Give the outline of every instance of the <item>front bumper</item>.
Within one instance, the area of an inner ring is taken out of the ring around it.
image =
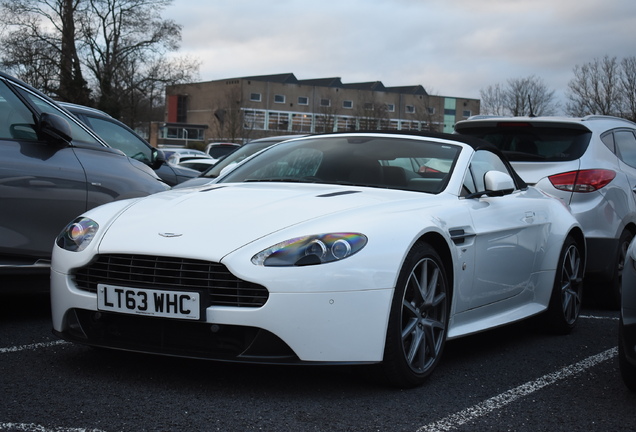
[[[231,361],[274,363],[327,363],[331,364],[370,363],[382,361],[389,312],[393,289],[382,289],[292,293],[271,291],[267,302],[259,308],[246,308],[222,306],[209,306],[198,322],[97,311],[97,294],[77,289],[72,277],[53,270],[51,274],[51,302],[54,333],[63,339],[88,345],[167,355]]]

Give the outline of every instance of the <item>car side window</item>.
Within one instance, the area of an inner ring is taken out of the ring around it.
[[[44,112],[54,114],[63,117],[69,124],[73,141],[78,141],[95,145],[103,146],[104,145],[97,140],[87,131],[83,127],[79,125],[78,121],[71,117],[63,111],[45,100],[19,87],[18,91],[33,104],[40,113]]]
[[[621,130],[614,133],[614,138],[617,151],[617,156],[624,162],[632,167],[636,167],[636,138],[632,130]]]
[[[108,120],[87,115],[93,129],[104,141],[112,147],[122,151],[128,156],[148,164],[152,161],[151,149],[135,135],[128,130],[117,124]]]
[[[499,171],[511,175],[507,167],[497,154],[486,150],[478,150],[475,153],[471,162],[463,183],[463,190],[462,195],[477,192],[481,192],[486,190],[484,180],[485,172],[492,171]]]
[[[0,138],[5,139],[16,139],[37,140],[35,120],[32,113],[28,108],[10,89],[4,81],[0,81]]]

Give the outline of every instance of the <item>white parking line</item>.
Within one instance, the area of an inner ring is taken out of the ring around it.
[[[580,373],[600,363],[610,359],[617,355],[617,347],[615,347],[596,355],[587,358],[575,364],[566,367],[556,372],[545,375],[535,380],[517,387],[464,410],[433,423],[419,428],[416,432],[435,432],[450,431],[458,427],[466,424],[480,417],[482,417],[515,401],[520,398],[528,395],[556,382]]]
[[[619,316],[615,317],[599,316],[581,315],[580,314],[579,318],[584,319],[588,319],[607,320],[619,320]]]
[[[42,348],[46,348],[58,345],[66,344],[70,343],[63,340],[56,340],[56,341],[41,343],[37,343],[28,345],[16,346],[4,348],[0,348],[0,354],[15,352],[23,351],[34,350]]]
[[[8,423],[0,423],[0,431],[6,430],[7,431],[32,432],[104,432],[98,429],[74,428],[67,428],[59,427],[47,428],[43,426],[34,424]]]

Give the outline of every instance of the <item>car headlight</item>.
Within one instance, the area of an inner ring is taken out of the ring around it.
[[[58,236],[55,243],[61,248],[70,251],[74,251],[78,252],[84,250],[90,243],[98,230],[99,226],[96,222],[91,219],[83,217],[79,217],[65,227],[63,231]]]
[[[367,237],[362,234],[354,233],[332,233],[327,234],[298,237],[275,245],[253,256],[251,260],[253,264],[264,266],[296,266],[313,265],[342,260],[360,251],[367,244]]]

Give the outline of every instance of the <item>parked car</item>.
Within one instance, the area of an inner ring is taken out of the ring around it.
[[[109,147],[95,134],[51,99],[29,86],[5,74],[0,72],[0,200],[2,207],[0,214],[0,273],[48,273],[50,264],[51,252],[55,238],[69,221],[89,209],[108,202],[148,195],[168,188],[147,165],[126,156],[120,151]]]
[[[636,124],[619,118],[602,116],[588,116],[581,118],[543,117],[479,118],[458,122],[455,128],[457,133],[482,138],[496,145],[508,157],[515,169],[526,182],[564,200],[569,206],[583,228],[589,251],[587,265],[588,276],[602,282],[594,285],[608,290],[603,293],[593,293],[609,304],[618,305],[620,284],[627,248],[636,231],[636,203],[634,196],[636,185]]]
[[[574,327],[580,312],[581,277],[586,253],[582,230],[563,203],[524,183],[497,150],[482,141],[456,135],[404,135],[388,133],[348,133],[310,136],[280,143],[267,149],[220,177],[217,183],[198,188],[176,189],[130,203],[115,203],[95,209],[74,220],[57,238],[53,259],[51,303],[54,332],[63,339],[92,346],[169,355],[242,362],[330,364],[381,363],[382,374],[397,387],[419,386],[438,364],[446,341],[541,314],[554,332],[567,333]]]
[[[202,158],[196,157],[194,158],[182,158],[178,165],[179,166],[195,170],[200,173],[204,172],[217,163],[217,159],[207,158]]]
[[[163,152],[169,164],[178,165],[182,158],[201,158],[206,158],[211,159],[211,156],[204,152],[200,150],[193,149],[187,148],[166,148],[162,148]]]
[[[622,378],[625,384],[631,391],[636,392],[636,240],[633,240],[628,248],[622,282],[618,350],[619,366]]]
[[[197,177],[189,180],[179,185],[178,187],[188,187],[199,186],[210,182],[218,177],[222,173],[256,153],[277,143],[287,140],[307,135],[284,135],[280,136],[267,137],[254,140],[242,145],[241,147],[214,164]]]
[[[129,127],[101,110],[75,104],[60,102],[59,104],[78,118],[96,133],[110,146],[124,152],[127,156],[141,161],[151,167],[166,184],[173,186],[184,181],[198,176],[199,172],[195,170],[168,164],[162,151],[153,147]]]
[[[241,145],[236,143],[220,142],[215,142],[207,145],[205,151],[209,156],[218,161],[235,151],[241,147]]]

